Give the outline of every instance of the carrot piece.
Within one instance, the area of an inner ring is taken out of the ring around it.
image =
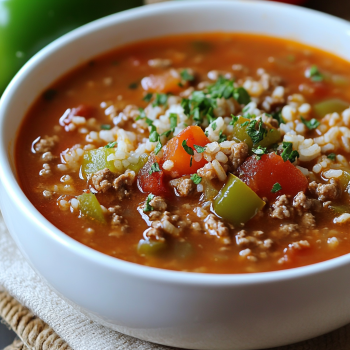
[[[267,197],[270,201],[283,194],[294,196],[300,191],[306,192],[308,181],[301,171],[288,161],[284,162],[281,156],[277,155],[274,153],[270,153],[262,156],[260,160],[257,160],[255,155],[250,157],[239,167],[238,172],[240,175],[240,179],[246,183],[250,188],[258,194],[262,198]],[[277,182],[281,187],[281,189],[275,192],[271,192],[273,187]]]
[[[159,195],[166,194],[167,190],[164,179],[164,171],[155,172],[151,172],[151,168],[153,164],[157,162],[160,166],[161,170],[160,158],[154,155],[150,155],[147,162],[141,169],[138,174],[137,179],[137,183],[140,190],[145,193],[152,193],[155,195]]]
[[[205,165],[208,162],[202,157],[198,160],[196,160],[197,156],[197,153],[193,145],[204,146],[210,142],[206,136],[201,128],[197,126],[189,126],[181,132],[175,137],[170,140],[167,144],[164,151],[163,162],[169,160],[174,163],[173,168],[168,172],[176,172],[179,176],[191,174],[195,173],[199,169]],[[191,147],[194,151],[195,156],[192,156],[189,153],[187,153],[182,144],[185,139],[187,146]],[[192,158],[192,163],[191,160],[191,156]]]
[[[174,93],[177,93],[181,91],[184,86],[185,88],[188,84],[188,82],[182,82],[181,77],[176,70],[171,70],[159,75],[154,75],[152,74],[142,79],[141,84],[144,90],[150,92]]]

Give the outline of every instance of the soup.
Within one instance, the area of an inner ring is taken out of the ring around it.
[[[279,270],[312,264],[339,256],[350,252],[348,235],[350,215],[349,189],[350,115],[350,64],[330,54],[290,41],[254,35],[216,33],[168,37],[133,44],[95,58],[72,71],[44,91],[30,109],[23,122],[16,141],[16,167],[22,189],[33,204],[50,222],[74,239],[96,250],[117,258],[140,264],[173,270],[209,273],[243,273]]]

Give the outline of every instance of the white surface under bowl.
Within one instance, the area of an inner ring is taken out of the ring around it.
[[[13,157],[16,133],[26,111],[40,93],[64,73],[96,55],[133,41],[172,34],[218,31],[258,33],[292,39],[330,51],[350,60],[350,25],[345,21],[312,11],[271,2],[224,1],[202,2],[166,3],[128,11],[99,20],[67,34],[41,51],[26,64],[13,80],[1,99],[0,114],[0,150],[1,208],[10,232],[31,265],[55,291],[92,318],[116,330],[153,342],[192,349],[253,349],[276,346],[299,341],[331,330],[350,322],[350,255],[309,266],[278,272],[236,275],[221,275],[175,272],[142,266],[116,259],[93,250],[68,237],[45,219],[26,198],[16,180]]]

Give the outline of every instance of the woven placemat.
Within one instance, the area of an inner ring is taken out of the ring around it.
[[[20,340],[16,340],[13,344],[6,348],[6,350],[72,350],[70,346],[56,334],[54,330],[44,322],[33,314],[30,310],[23,306],[6,292],[0,292],[0,316],[7,325],[16,333]]]

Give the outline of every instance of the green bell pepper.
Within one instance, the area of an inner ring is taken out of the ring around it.
[[[164,251],[167,247],[167,245],[165,241],[154,241],[143,239],[141,239],[138,244],[137,251],[139,255],[146,256],[153,256],[159,254]]]
[[[344,110],[350,107],[350,103],[347,102],[337,98],[335,99],[331,99],[318,103],[316,103],[313,107],[314,112],[317,118],[322,118],[327,114],[336,112],[339,113],[343,112]]]
[[[0,0],[0,95],[14,75],[29,58],[46,45],[60,36],[77,27],[104,16],[133,7],[142,5],[143,0],[100,0],[97,2],[93,0]]]
[[[108,161],[107,156],[115,152],[115,149],[111,148],[98,148],[90,151],[86,151],[83,157],[82,170],[82,175],[86,178],[88,178],[95,173],[100,170],[107,168],[113,172],[117,173],[118,172],[114,164],[114,160]]]
[[[88,218],[104,224],[106,223],[106,221],[100,205],[95,195],[91,193],[85,193],[77,197],[79,201],[79,205],[81,213]]]
[[[255,147],[261,146],[262,147],[268,147],[274,144],[279,142],[281,139],[281,132],[277,129],[272,127],[268,127],[268,131],[265,137],[261,141],[254,145],[252,140],[250,136],[249,136],[247,132],[248,124],[251,120],[240,116],[234,126],[233,133],[233,140],[240,142],[245,142],[248,146],[250,152],[254,146]]]
[[[252,218],[264,207],[265,203],[261,198],[242,181],[237,177],[231,174],[230,173],[226,184],[224,185],[215,199],[213,204],[213,208],[216,214],[227,222],[237,225],[247,222]]]

